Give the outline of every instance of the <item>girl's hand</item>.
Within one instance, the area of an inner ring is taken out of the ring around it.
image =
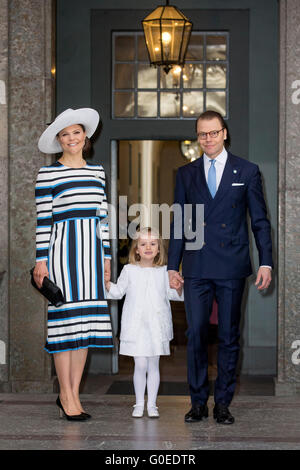
[[[110,291],[110,283],[111,285],[110,281],[105,281],[105,287],[108,292]]]
[[[177,289],[182,288],[182,286],[184,282],[183,278],[178,271],[170,270],[168,272],[169,278],[169,282],[170,288],[173,288],[177,290]]]
[[[46,261],[41,261],[36,263],[33,273],[34,280],[39,288],[43,287],[42,286],[44,277],[49,277],[49,273],[47,268],[47,264]]]

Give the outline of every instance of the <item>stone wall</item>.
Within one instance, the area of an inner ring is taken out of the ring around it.
[[[8,102],[8,5],[8,0],[0,0],[0,96],[0,212],[1,216],[0,233],[0,383],[7,383],[9,374],[8,369],[8,351],[9,347],[8,328],[8,289],[9,267],[8,232]]]
[[[276,395],[300,393],[300,235],[300,96],[300,4],[298,0],[280,0],[280,116],[279,137],[280,141],[279,170],[279,217],[278,238],[279,242],[278,259],[278,371],[276,385]]]
[[[42,353],[45,338],[46,307],[42,298],[30,285],[29,271],[35,261],[35,219],[34,184],[39,168],[48,162],[38,150],[37,141],[47,122],[51,121],[54,95],[53,79],[51,74],[53,40],[53,5],[51,0],[10,0],[9,2],[1,0],[1,34],[6,47],[1,48],[1,76],[5,82],[9,113],[7,118],[7,104],[1,104],[0,122],[8,123],[8,136],[5,132],[6,126],[1,127],[1,138],[4,131],[4,139],[1,145],[1,205],[1,223],[1,260],[0,271],[5,273],[1,283],[1,290],[4,300],[1,304],[1,328],[3,323],[4,340],[9,351],[4,370],[1,376],[2,390],[22,391],[31,390],[41,391],[52,390],[51,377],[51,365],[48,355]]]

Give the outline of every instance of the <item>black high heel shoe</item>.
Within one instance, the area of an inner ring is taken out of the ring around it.
[[[65,412],[60,400],[60,397],[58,396],[56,401],[56,405],[59,407],[60,417],[61,418],[65,417],[68,421],[86,421],[88,418],[82,413],[78,415],[67,415],[66,412]]]

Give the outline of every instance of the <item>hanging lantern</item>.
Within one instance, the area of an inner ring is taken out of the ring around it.
[[[178,65],[183,66],[192,28],[192,24],[176,7],[169,5],[169,0],[166,0],[166,6],[159,6],[142,21],[147,49],[149,54],[150,64],[156,66],[163,66],[164,70],[167,74],[173,65]]]

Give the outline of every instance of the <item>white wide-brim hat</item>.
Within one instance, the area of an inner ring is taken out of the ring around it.
[[[57,116],[56,118],[42,134],[38,142],[38,147],[41,152],[46,153],[57,153],[62,152],[62,148],[57,139],[57,134],[63,129],[69,126],[77,124],[82,124],[89,139],[94,133],[99,123],[100,117],[96,110],[89,108],[81,108],[76,110],[69,108]]]

